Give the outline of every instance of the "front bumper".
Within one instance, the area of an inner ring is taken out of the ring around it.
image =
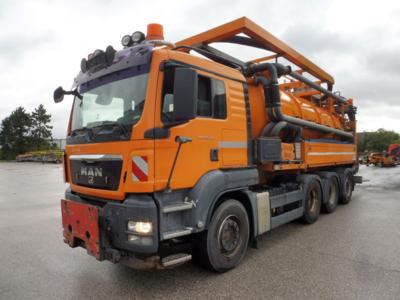
[[[96,203],[92,201],[74,194],[67,190],[65,199],[61,200],[64,240],[68,244],[72,247],[80,246],[87,249],[88,253],[100,260],[108,259],[114,262],[118,261],[124,256],[134,255],[145,256],[157,253],[159,246],[158,219],[157,207],[153,198],[147,195],[131,195],[122,203],[118,202]],[[129,241],[128,236],[133,234],[127,230],[127,225],[129,220],[133,221],[152,222],[152,232],[144,236],[138,235],[137,239]]]

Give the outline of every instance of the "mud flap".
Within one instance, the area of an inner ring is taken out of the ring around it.
[[[361,176],[353,176],[354,182],[356,184],[362,184],[363,182],[363,177]]]

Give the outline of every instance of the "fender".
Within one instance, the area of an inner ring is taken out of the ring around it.
[[[303,200],[304,199],[306,199],[305,191],[307,190],[305,187],[310,184],[311,181],[315,179],[316,179],[319,185],[320,190],[321,194],[321,204],[323,203],[324,193],[323,185],[319,176],[315,174],[301,174],[297,176],[297,182],[301,183],[303,187],[302,187],[304,194]],[[304,206],[305,204],[305,200],[303,204]]]
[[[191,212],[187,214],[185,223],[192,228],[196,228],[195,232],[199,232],[207,228],[211,217],[212,212],[219,197],[228,192],[247,189],[248,187],[259,183],[259,176],[257,168],[242,168],[244,169],[220,170],[215,170],[207,173],[201,177],[194,187],[189,193],[189,199],[194,202],[196,206]],[[254,211],[254,207],[252,207],[252,211]]]

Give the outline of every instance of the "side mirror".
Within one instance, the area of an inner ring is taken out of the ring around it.
[[[198,94],[198,78],[197,73],[195,70],[188,68],[182,67],[175,69],[174,87],[173,91],[174,95],[173,112],[173,120],[176,122],[183,122],[188,121],[196,117],[196,106]]]
[[[65,92],[61,86],[56,89],[55,90],[53,96],[54,102],[57,103],[61,102],[63,100],[65,93]]]

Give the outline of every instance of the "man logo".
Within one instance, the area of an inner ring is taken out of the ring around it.
[[[102,177],[102,168],[93,167],[95,168],[89,167],[81,167],[80,171],[80,175],[83,176],[100,177]]]

